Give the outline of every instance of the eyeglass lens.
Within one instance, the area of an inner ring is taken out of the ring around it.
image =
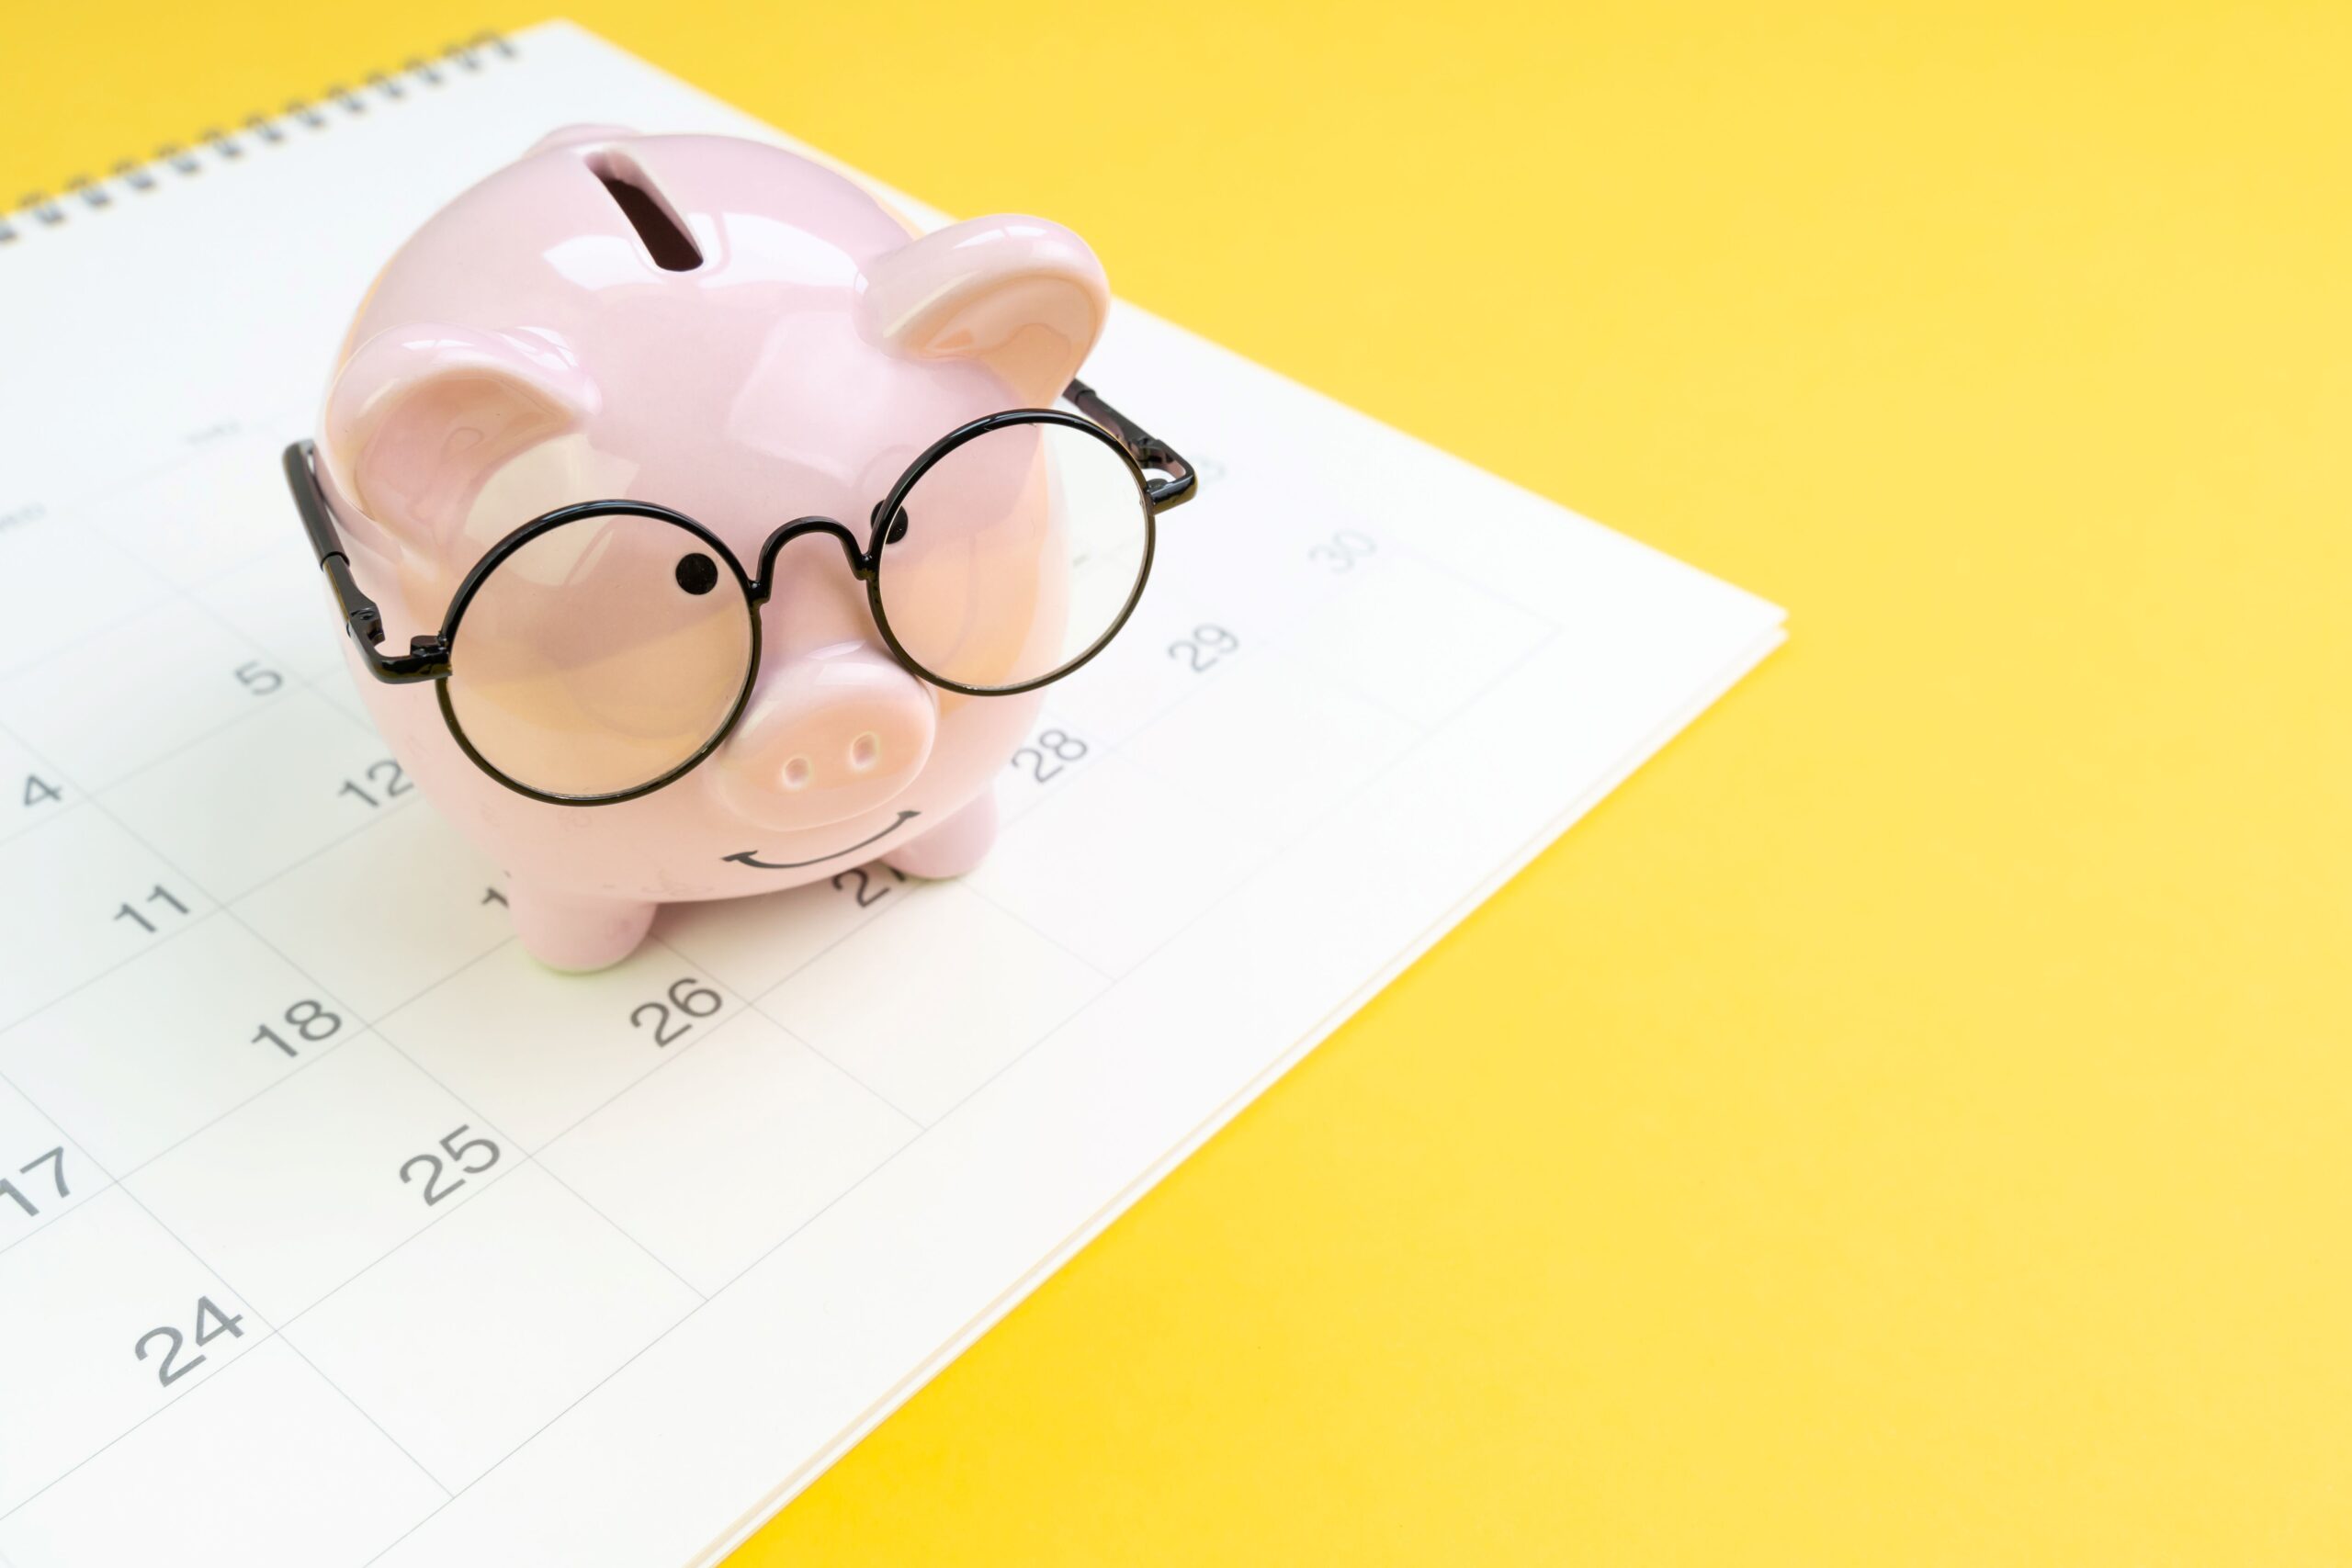
[[[726,726],[750,677],[754,646],[751,608],[736,571],[695,533],[658,518],[597,513],[560,525],[529,539],[489,572],[463,610],[452,637],[447,696],[462,737],[492,768],[528,788],[557,796],[593,797],[626,793],[662,778],[697,756]]]
[[[952,683],[982,690],[1026,684],[1061,673],[1085,656],[1117,624],[1140,588],[1151,530],[1148,504],[1129,464],[1103,438],[1057,422],[1024,422],[996,427],[951,449],[922,474],[907,494],[882,547],[877,592],[888,630],[910,658],[928,673]]]

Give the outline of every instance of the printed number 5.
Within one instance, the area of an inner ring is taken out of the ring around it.
[[[279,690],[284,685],[284,677],[280,672],[267,667],[257,660],[248,660],[235,669],[235,678],[253,694],[258,696],[268,695]]]

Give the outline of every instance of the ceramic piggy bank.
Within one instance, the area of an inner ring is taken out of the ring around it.
[[[1149,571],[1156,514],[1192,492],[1184,462],[1075,380],[1109,308],[1102,268],[1077,236],[1036,218],[982,218],[922,236],[855,184],[806,159],[752,141],[581,127],[560,131],[437,213],[390,259],[358,310],[328,389],[316,439],[288,449],[285,467],[311,542],[349,633],[351,662],[380,729],[424,795],[506,872],[512,919],[526,948],[555,967],[591,970],[628,955],[664,901],[744,897],[827,877],[874,858],[914,877],[957,875],[986,854],[996,829],[991,784],[1035,722],[1042,687],[1098,652],[1131,613]]]

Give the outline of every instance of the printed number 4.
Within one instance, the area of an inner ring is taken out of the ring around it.
[[[492,1140],[478,1136],[457,1142],[470,1131],[469,1124],[464,1124],[441,1138],[439,1146],[449,1164],[469,1175],[484,1173],[497,1164],[502,1151]],[[421,1167],[424,1168],[424,1198],[429,1207],[466,1185],[463,1175],[443,1185],[439,1183],[445,1168],[442,1156],[427,1152],[413,1156],[399,1167],[400,1179],[406,1185],[416,1180],[412,1172]],[[468,1163],[468,1152],[479,1149],[486,1155],[479,1165]]]
[[[207,1358],[198,1353],[183,1363],[176,1360],[187,1341],[179,1329],[166,1325],[148,1330],[137,1339],[134,1348],[138,1360],[149,1359],[149,1344],[159,1339],[164,1342],[158,1371],[159,1383],[165,1387],[203,1363]],[[200,1348],[224,1334],[242,1338],[242,1315],[225,1314],[209,1297],[198,1297],[193,1344]]]
[[[62,800],[62,794],[59,787],[38,775],[28,773],[25,779],[22,800],[22,805],[28,809],[48,802]]]

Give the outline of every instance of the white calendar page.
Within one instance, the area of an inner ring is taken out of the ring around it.
[[[957,883],[910,885],[871,867],[777,897],[667,909],[642,952],[608,973],[564,977],[535,965],[511,939],[498,876],[406,788],[353,692],[275,462],[308,420],[349,311],[381,259],[429,210],[560,122],[775,135],[571,27],[554,24],[216,146],[16,224],[0,249],[0,1558],[15,1568],[112,1563],[684,1566],[728,1551],[1773,646],[1779,611],[1123,305],[1087,373],[1202,462],[1203,497],[1170,520],[1151,589],[1119,642],[1053,694],[1039,734],[998,785],[1007,829],[985,867]]]

